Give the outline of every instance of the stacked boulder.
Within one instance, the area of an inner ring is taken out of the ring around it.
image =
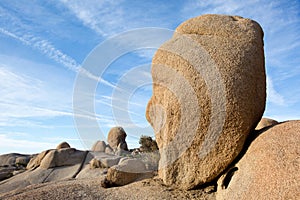
[[[108,138],[107,138],[109,146],[114,150],[119,149],[123,150],[128,151],[128,147],[126,141],[127,134],[126,133],[122,127],[114,127],[112,128],[111,128],[108,134]]]

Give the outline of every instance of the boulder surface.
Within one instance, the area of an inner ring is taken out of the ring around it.
[[[289,121],[274,126],[262,133],[252,142],[247,151],[240,161],[235,165],[236,171],[233,173],[225,176],[232,176],[228,178],[220,179],[218,183],[217,199],[266,199],[298,199],[300,195],[300,175],[299,171],[300,167],[300,153],[299,149],[300,139],[300,121]],[[223,181],[227,179],[227,183]]]

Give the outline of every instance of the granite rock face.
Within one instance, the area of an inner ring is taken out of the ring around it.
[[[235,166],[236,171],[230,175],[226,174],[225,178],[219,180],[218,183],[217,199],[221,200],[226,199],[294,199],[298,199],[300,195],[300,175],[299,171],[300,167],[300,153],[299,149],[300,139],[300,121],[289,121],[274,126],[262,133],[252,142],[247,151],[240,161]],[[232,176],[225,181],[227,176]]]
[[[213,180],[234,160],[241,150],[248,135],[254,129],[261,118],[265,108],[266,94],[266,82],[264,61],[263,32],[259,24],[249,19],[235,16],[213,15],[203,15],[186,21],[177,28],[172,38],[161,46],[157,51],[152,61],[153,95],[148,104],[146,115],[147,119],[153,126],[161,156],[159,167],[159,175],[166,185],[175,185],[180,188],[190,189]]]

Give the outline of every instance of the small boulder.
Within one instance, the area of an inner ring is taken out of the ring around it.
[[[278,124],[278,121],[272,119],[266,118],[262,118],[256,127],[255,130],[260,130],[264,128],[272,126]]]
[[[57,149],[71,148],[71,147],[67,142],[63,142],[59,144],[56,148]]]
[[[100,160],[98,160],[94,158],[90,161],[90,169],[101,168],[103,168],[103,166]]]
[[[143,162],[139,160],[135,159],[124,159],[119,164],[112,167],[108,169],[107,176],[102,185],[106,187],[111,186],[122,186],[131,183],[135,181],[140,180],[147,178],[151,178],[154,174],[151,172],[146,171],[146,168]]]
[[[108,168],[112,167],[113,166],[118,164],[121,158],[122,157],[116,156],[110,156],[112,157],[101,158],[100,160],[101,162],[103,167]]]
[[[122,148],[122,149],[128,151],[128,149],[127,144],[125,140],[127,136],[127,135],[123,128],[121,127],[115,127],[111,128],[108,134],[108,143],[112,149],[117,149],[119,145],[120,143]]]
[[[26,167],[28,164],[30,160],[30,157],[28,156],[19,156],[21,157],[17,157],[15,162],[16,166],[21,166]]]
[[[103,141],[97,141],[93,146],[91,150],[91,151],[104,152],[105,152],[106,146],[107,146],[105,142]]]

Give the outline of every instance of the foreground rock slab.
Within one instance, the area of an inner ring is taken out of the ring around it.
[[[274,126],[261,134],[252,142],[246,153],[239,162],[235,165],[235,172],[226,176],[231,176],[224,183],[225,178],[219,180],[218,185],[217,199],[221,200],[230,199],[288,199],[295,200],[300,198],[300,171],[300,152],[299,148],[300,140],[300,121],[289,121]]]
[[[264,63],[263,32],[259,24],[254,21],[235,16],[211,15],[204,15],[186,21],[177,28],[173,38],[161,46],[156,53],[152,61],[153,95],[148,105],[146,113],[147,118],[155,130],[156,138],[161,153],[159,176],[168,185],[176,185],[180,188],[191,189],[213,180],[234,160],[241,150],[250,131],[254,129],[261,118],[265,108],[266,92],[266,81]]]

